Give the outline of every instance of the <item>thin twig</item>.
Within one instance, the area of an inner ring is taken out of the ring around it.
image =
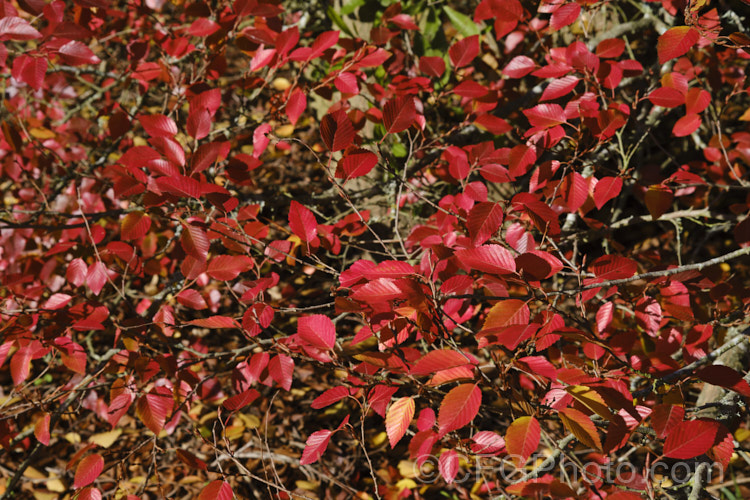
[[[589,289],[610,287],[635,281],[661,277],[665,277],[693,270],[701,270],[707,267],[724,262],[746,255],[750,254],[750,246],[749,246],[700,263],[690,264],[660,271],[656,271],[639,274],[626,278],[593,283],[571,290],[567,290],[566,293],[575,293]]]

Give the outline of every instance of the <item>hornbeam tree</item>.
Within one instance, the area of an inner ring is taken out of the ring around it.
[[[270,0],[3,0],[0,4],[0,125],[0,381],[1,498],[495,498],[741,498],[750,496],[748,385],[750,273],[750,45],[749,0],[483,0],[476,2],[352,0],[344,4]]]

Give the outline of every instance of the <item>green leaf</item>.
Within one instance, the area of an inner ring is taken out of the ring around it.
[[[480,34],[480,30],[476,23],[469,17],[449,7],[445,6],[444,11],[453,25],[459,33],[465,37],[467,37]]]
[[[434,39],[441,26],[439,17],[434,9],[429,9],[426,14],[420,20],[420,33],[428,43]]]
[[[395,157],[400,158],[407,157],[405,156],[409,153],[408,152],[406,148],[403,144],[399,143],[394,143],[391,149],[392,153]]]
[[[340,12],[341,15],[344,16],[348,15],[354,12],[358,8],[362,6],[366,3],[365,0],[353,0],[346,3],[341,7]]]
[[[327,12],[329,19],[340,29],[345,33],[350,36],[356,38],[356,36],[344,22],[342,17],[335,11],[333,7],[328,7]]]

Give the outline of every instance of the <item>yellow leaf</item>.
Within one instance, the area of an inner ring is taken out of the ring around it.
[[[399,472],[403,478],[412,478],[416,477],[417,470],[416,463],[412,461],[408,460],[401,460],[398,465]]]
[[[89,442],[96,444],[106,449],[110,447],[119,437],[122,433],[122,429],[114,429],[114,430],[107,432],[100,433],[93,435],[89,438]]]
[[[36,479],[47,479],[47,476],[34,467],[28,466],[30,467],[27,467],[23,474],[23,476],[29,479],[35,480]]]
[[[81,437],[78,433],[72,432],[67,433],[63,436],[66,440],[72,444],[77,444],[81,442]]]
[[[61,480],[57,477],[52,477],[46,481],[46,488],[52,492],[63,493],[67,491],[68,489]]]

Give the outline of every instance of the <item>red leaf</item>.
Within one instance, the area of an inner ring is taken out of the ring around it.
[[[230,484],[228,482],[221,480],[214,480],[202,489],[197,498],[197,500],[231,500],[234,498],[233,491]]]
[[[136,240],[142,237],[147,233],[151,226],[151,220],[148,215],[141,211],[135,211],[127,214],[121,221],[121,238],[126,241]]]
[[[550,21],[550,25],[553,30],[558,30],[561,28],[569,25],[576,21],[580,14],[581,8],[579,4],[575,2],[570,2],[557,9],[552,15]]]
[[[43,309],[56,310],[61,309],[65,307],[69,304],[72,299],[71,295],[60,293],[55,293],[42,305]]]
[[[505,440],[499,435],[492,431],[480,431],[472,436],[472,441],[475,443],[471,445],[472,452],[473,452],[479,455],[487,455],[499,453],[505,448]]]
[[[197,95],[190,100],[190,105],[191,109],[206,108],[212,117],[216,113],[221,106],[221,90],[217,88],[207,90]]]
[[[614,255],[606,255],[597,259],[591,264],[590,268],[597,278],[608,280],[612,280],[628,278],[634,275],[637,270],[637,265],[635,261],[627,258]]]
[[[44,445],[48,447],[50,440],[50,414],[45,411],[42,417],[38,418],[34,426],[34,434],[38,441]]]
[[[17,386],[24,382],[28,378],[30,371],[30,366],[34,351],[32,344],[27,344],[20,347],[13,355],[10,362],[10,370],[14,385]]]
[[[438,467],[440,473],[445,480],[447,484],[451,484],[454,480],[459,468],[459,458],[457,452],[454,450],[444,450],[439,458]]]
[[[527,118],[533,127],[549,128],[566,122],[564,111],[560,105],[556,104],[540,104],[528,110],[523,110],[523,113]]]
[[[445,61],[442,57],[434,56],[421,56],[419,62],[419,70],[423,73],[436,78],[440,78],[444,74],[446,65],[445,66]]]
[[[750,384],[744,380],[743,375],[730,367],[722,365],[713,365],[702,369],[695,373],[695,376],[708,383],[730,389],[746,397],[750,397]]]
[[[584,178],[577,172],[572,172],[564,178],[561,186],[562,190],[562,196],[565,201],[568,208],[569,212],[574,213],[585,203],[588,197],[588,184]]]
[[[315,409],[323,408],[334,404],[350,395],[350,391],[347,387],[341,386],[337,386],[325,391],[312,402],[311,407]]]
[[[223,407],[229,411],[238,411],[251,403],[261,395],[256,389],[248,389],[238,394],[227,398],[222,404]]]
[[[530,193],[519,193],[512,199],[513,210],[519,210],[525,212],[539,231],[545,232],[551,235],[556,235],[560,233],[560,227],[557,213],[552,210],[548,205],[540,200],[534,195]]]
[[[304,340],[314,347],[324,350],[328,350],[333,349],[336,339],[335,327],[331,319],[324,315],[312,315],[299,318],[298,323],[298,335]]]
[[[419,28],[414,22],[411,16],[407,14],[398,14],[389,19],[389,22],[391,22],[400,28],[406,30],[418,30]]]
[[[454,87],[453,92],[457,95],[468,98],[477,99],[488,94],[489,90],[488,88],[472,80],[468,79],[463,81]]]
[[[524,273],[531,278],[537,280],[547,279],[561,271],[563,266],[561,261],[549,253],[536,250],[531,250],[520,255],[515,260],[518,271]]]
[[[439,435],[442,436],[449,432],[456,430],[463,427],[471,422],[477,414],[482,400],[482,396],[481,391],[476,384],[462,384],[448,392],[443,399],[440,405],[438,417]]]
[[[182,224],[183,229],[180,241],[183,248],[186,253],[200,262],[206,262],[210,243],[205,231],[190,224]]]
[[[685,103],[685,95],[675,88],[669,87],[659,87],[653,91],[648,95],[648,99],[655,105],[667,108],[673,108],[681,105]]]
[[[230,146],[229,142],[211,142],[200,145],[190,159],[191,173],[196,173],[201,172],[211,167],[219,159],[226,158],[229,152]],[[176,153],[182,156],[181,162],[176,163],[184,166],[184,154],[180,146],[180,151]],[[192,196],[197,198],[200,194],[200,189],[195,196]],[[195,179],[184,177],[180,177],[193,181]],[[256,167],[249,167],[250,169]]]
[[[711,96],[709,92],[703,89],[696,87],[690,88],[685,98],[686,110],[686,114],[696,114],[701,112],[707,108],[711,101]]]
[[[665,186],[658,184],[654,185],[651,185],[645,195],[645,204],[653,220],[657,219],[667,211],[671,207],[674,195],[671,189]]]
[[[271,359],[268,365],[268,370],[273,380],[277,382],[283,388],[288,391],[291,389],[292,379],[294,368],[294,359],[284,354],[279,354]]]
[[[271,125],[267,123],[263,123],[256,128],[253,133],[253,158],[259,158],[266,149],[270,141],[268,134],[270,133],[272,129]]]
[[[513,130],[511,126],[506,120],[489,113],[485,113],[477,116],[474,123],[495,135],[501,135]],[[492,182],[508,182],[511,180],[507,175],[507,171],[502,166],[495,164],[482,165],[481,169],[482,175],[488,180]],[[491,177],[493,170],[497,167],[498,167],[506,172],[504,174],[500,174],[501,178],[499,179]]]
[[[75,496],[76,500],[102,500],[102,495],[101,491],[96,488],[92,487],[87,487],[78,492],[79,493]]]
[[[679,459],[689,459],[700,455],[708,451],[716,442],[721,425],[718,421],[699,420],[683,421],[672,429],[667,436],[664,444],[663,451],[665,457]]]
[[[461,40],[452,45],[449,49],[449,56],[452,63],[455,68],[458,68],[469,65],[478,54],[479,52],[479,35],[472,35]]]
[[[57,50],[66,63],[75,66],[90,64],[98,64],[100,60],[91,50],[90,48],[81,42],[77,41],[69,41]]]
[[[206,318],[197,319],[186,322],[188,324],[211,329],[234,328],[238,328],[238,324],[230,317],[219,315],[216,315]]]
[[[364,270],[362,274],[367,280],[374,280],[380,278],[401,278],[410,276],[416,274],[413,266],[407,262],[386,260],[375,266],[369,269]]]
[[[233,256],[227,255],[220,255],[213,258],[210,262],[206,271],[209,276],[217,280],[226,281],[230,281],[236,278],[241,273],[249,269],[254,264],[251,258],[244,255]]]
[[[301,89],[297,88],[291,93],[286,105],[285,111],[291,124],[296,125],[299,118],[305,110],[307,105],[307,101],[305,93]]]
[[[200,182],[190,177],[181,175],[170,176],[160,177],[155,180],[156,186],[163,192],[179,197],[188,197],[196,199],[200,197],[201,193],[201,187]]]
[[[12,16],[0,18],[0,40],[8,39],[9,40],[16,40],[20,41],[37,39],[42,37],[41,33],[39,32],[25,20],[16,16]]]
[[[394,280],[386,278],[379,278],[357,288],[355,292],[351,295],[351,298],[361,302],[369,303],[383,302],[405,297],[406,293],[402,290]]]
[[[183,289],[175,297],[178,302],[183,305],[191,308],[195,310],[202,310],[207,308],[208,306],[205,300],[201,294],[197,291],[193,289]]]
[[[265,304],[259,302],[249,307],[243,315],[242,326],[246,334],[252,337],[257,335],[270,325],[274,316],[274,312],[273,308]]]
[[[415,405],[414,400],[410,397],[403,397],[393,402],[387,412],[385,422],[387,435],[392,448],[399,442],[407,430],[415,412]]]
[[[667,404],[659,404],[654,406],[651,417],[652,426],[656,433],[656,435],[659,439],[663,439],[667,434],[671,430],[681,422],[682,422],[685,414],[685,410],[682,406]]]
[[[526,56],[520,55],[513,58],[502,70],[502,74],[510,78],[520,78],[532,72],[536,68],[536,64],[532,59]]]
[[[146,132],[153,137],[173,137],[178,131],[176,123],[170,118],[161,114],[154,115],[139,115],[138,119]]]
[[[167,418],[171,413],[174,407],[174,399],[170,390],[162,386],[154,388],[147,394],[140,397],[136,404],[136,413],[147,428],[157,435],[163,430]]]
[[[374,387],[369,393],[367,397],[367,402],[374,411],[382,417],[385,418],[386,414],[386,409],[393,395],[398,391],[398,387],[393,387],[381,384]]]
[[[579,441],[587,446],[595,449],[601,451],[602,449],[601,441],[595,425],[589,416],[578,410],[571,408],[567,408],[559,410],[559,415],[564,425]]]
[[[331,430],[321,430],[313,433],[308,437],[304,451],[300,460],[300,465],[305,465],[313,463],[319,460],[319,459],[325,451],[332,435]]]
[[[429,352],[418,361],[410,371],[411,375],[416,376],[427,375],[431,375],[438,371],[471,364],[475,364],[462,353],[449,349],[434,350]]]
[[[728,466],[735,451],[734,448],[734,436],[723,425],[718,432],[718,436],[725,436],[721,439],[717,438],[716,443],[708,453],[709,458],[720,464],[725,471]]]
[[[377,155],[364,149],[356,149],[348,154],[340,160],[336,172],[336,177],[347,180],[363,176],[367,174],[377,165],[378,161]]]
[[[571,75],[560,78],[553,79],[545,89],[540,99],[540,103],[549,100],[553,100],[568,94],[574,89],[580,80],[581,78]]]
[[[321,121],[320,131],[322,139],[328,148],[333,152],[345,149],[353,142],[355,134],[354,128],[349,118],[344,110],[340,109],[332,113],[325,115]]]
[[[699,128],[701,124],[701,118],[699,114],[695,113],[688,113],[677,121],[674,126],[672,132],[675,137],[683,137],[691,134]]]
[[[625,41],[619,38],[609,38],[601,41],[596,47],[595,54],[600,58],[618,58],[623,52],[625,48]]]
[[[308,58],[309,59],[319,57],[323,52],[337,43],[341,33],[337,30],[333,30],[324,32],[317,36],[311,47],[312,51]]]
[[[90,485],[97,479],[103,470],[104,464],[103,458],[100,454],[94,453],[83,458],[79,463],[76,469],[73,487],[77,489]]]
[[[653,337],[659,336],[659,327],[663,317],[661,307],[658,301],[651,297],[644,297],[639,300],[635,309],[635,315],[638,323],[647,333]]]
[[[135,395],[128,391],[126,391],[113,398],[107,408],[106,419],[113,430],[119,421],[127,412],[135,399]]]
[[[199,18],[193,22],[187,31],[190,35],[198,37],[207,37],[211,35],[220,29],[220,25],[214,21],[206,18]]]
[[[66,271],[66,278],[73,286],[77,287],[85,283],[88,271],[88,267],[81,258],[75,258],[70,263]]]
[[[192,105],[187,119],[186,128],[189,135],[197,140],[204,138],[210,133],[212,122],[211,115],[208,109],[204,107],[198,107],[194,109]]]
[[[107,277],[108,277],[106,265],[99,260],[89,267],[85,282],[94,295],[98,296],[104,286],[107,282]]]
[[[612,324],[614,308],[614,303],[610,302],[605,302],[599,309],[596,314],[596,319],[597,331],[601,334]]]
[[[290,204],[289,217],[289,222],[292,232],[305,242],[313,242],[317,237],[317,223],[314,213],[293,199]]]
[[[623,184],[622,178],[618,177],[604,177],[598,181],[594,189],[594,201],[597,209],[601,209],[607,202],[613,199],[620,194]]]
[[[699,40],[700,36],[699,32],[694,28],[687,26],[679,26],[671,28],[661,35],[657,42],[657,51],[660,65],[669,60],[684,55]]]
[[[541,429],[538,421],[532,416],[525,416],[516,419],[507,429],[505,439],[505,445],[509,456],[513,457],[513,459],[517,467],[523,466],[531,455],[538,447],[541,434]]]
[[[38,90],[42,87],[47,69],[48,63],[46,59],[41,57],[32,57],[26,54],[22,54],[14,59],[11,74],[14,78],[31,86],[33,89]]]
[[[493,236],[502,224],[503,218],[503,212],[500,204],[491,202],[482,202],[475,205],[468,214],[467,221],[467,227],[472,240],[472,245],[481,245]]]
[[[351,94],[355,95],[359,93],[359,89],[356,76],[352,73],[346,72],[341,72],[334,80],[334,86],[341,92],[345,94]]]
[[[388,133],[399,133],[409,128],[415,121],[417,117],[416,104],[411,96],[398,98],[388,101],[385,105],[383,112],[383,116],[384,124]]]
[[[511,253],[502,246],[494,244],[490,244],[470,249],[463,249],[455,251],[455,256],[464,267],[474,269],[492,274],[510,274],[516,271],[515,261]]]

